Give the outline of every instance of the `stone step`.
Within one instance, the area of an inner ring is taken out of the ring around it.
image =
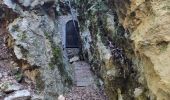
[[[88,86],[92,84],[91,82],[76,82],[76,86],[84,87]]]
[[[77,61],[79,62],[75,62],[72,64],[74,67],[74,69],[75,73],[74,71],[75,75],[74,73],[75,77],[74,75],[75,81],[76,86],[78,86],[84,87],[94,84],[94,78],[92,73],[90,69],[90,65],[87,63],[83,61]]]

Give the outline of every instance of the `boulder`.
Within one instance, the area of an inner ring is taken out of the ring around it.
[[[4,100],[27,100],[31,99],[31,93],[27,90],[22,90],[14,92],[11,96],[10,94],[9,96],[4,98]]]
[[[3,93],[8,93],[13,92],[19,90],[20,90],[24,87],[21,85],[16,83],[12,83],[8,82],[7,83],[5,82],[3,83],[1,83],[0,86],[0,91],[5,92]]]
[[[43,96],[35,94],[34,94],[31,99],[32,100],[43,100]]]
[[[141,88],[135,88],[134,95],[135,97],[139,97],[143,92],[143,89]]]
[[[2,98],[6,95],[2,92],[0,92],[0,99],[1,100],[1,98]]]
[[[75,62],[80,60],[78,56],[76,56],[72,57],[69,61],[71,63]]]
[[[61,94],[58,98],[58,100],[66,100],[64,96],[62,95]]]

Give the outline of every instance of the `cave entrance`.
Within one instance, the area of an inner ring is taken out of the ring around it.
[[[79,33],[78,22],[74,20],[71,20],[67,22],[66,25],[66,48],[79,48],[80,46],[80,37]]]

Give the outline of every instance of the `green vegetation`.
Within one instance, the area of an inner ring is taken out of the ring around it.
[[[48,32],[44,32],[44,34],[48,40],[50,38],[50,34]]]
[[[26,34],[28,33],[24,32],[21,34],[19,34],[21,33],[17,34],[17,37],[21,39],[19,40],[24,40],[28,37],[27,36]]]
[[[26,32],[23,32],[21,39],[23,40],[27,38]]]
[[[59,47],[55,47],[57,48],[52,48],[53,55],[55,58],[59,58],[61,56],[61,52]]]
[[[19,72],[15,74],[15,78],[17,81],[21,81],[22,77],[23,77],[21,73],[19,73]]]
[[[52,62],[48,63],[48,65],[50,70],[55,70],[53,69],[58,68],[59,71],[61,76],[63,77],[62,80],[63,84],[65,84],[65,86],[71,86],[72,84],[72,80],[70,76],[68,74],[65,68],[65,66],[63,60],[61,49],[59,45],[56,45],[54,41],[53,40],[52,35],[51,37],[52,33],[46,32],[45,30],[44,35],[47,37],[45,38],[49,40],[51,44],[53,58],[52,56],[51,61]]]
[[[33,45],[38,48],[39,48],[39,41],[36,39],[33,40]]]
[[[50,70],[51,68],[53,70],[56,64],[57,65],[61,65],[62,61],[62,59],[61,52],[59,47],[53,47],[52,50],[53,57],[51,59],[51,63],[49,63]]]
[[[1,90],[6,89],[8,88],[9,84],[10,83],[5,83],[7,82],[0,84],[0,88]]]
[[[50,62],[49,65],[49,66],[52,71],[55,67],[55,65],[54,64]]]
[[[13,25],[12,29],[11,30],[12,32],[19,31],[19,26],[17,25]]]

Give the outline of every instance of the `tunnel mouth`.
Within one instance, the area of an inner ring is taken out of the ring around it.
[[[79,30],[78,23],[76,20],[71,20],[67,22],[66,25],[66,48],[80,48],[81,47],[80,38]]]
[[[65,35],[66,33],[65,42],[65,46],[67,53],[68,58],[73,58],[71,57],[78,56],[80,54],[81,48],[80,36],[79,32],[78,21],[74,20],[69,20],[66,24],[66,31]]]

